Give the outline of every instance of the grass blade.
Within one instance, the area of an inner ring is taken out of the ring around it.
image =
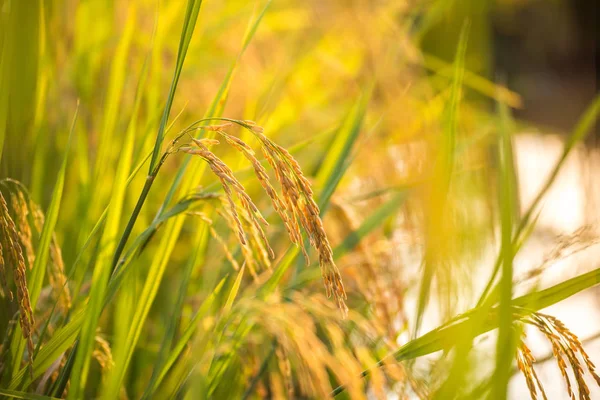
[[[205,260],[209,236],[209,228],[207,224],[203,224],[199,228],[193,241],[195,250],[186,264],[176,300],[169,315],[170,317],[168,321],[165,335],[162,341],[161,345],[150,380],[143,397],[147,398],[151,396],[158,383],[156,379],[165,362],[175,334],[177,322],[180,318],[192,273],[196,265],[202,265]]]
[[[444,211],[453,171],[458,127],[458,115],[464,75],[466,50],[470,23],[466,22],[462,28],[455,57],[453,78],[450,90],[450,98],[446,109],[445,120],[445,129],[442,148],[436,163],[436,176],[440,180],[439,184],[435,184],[435,189],[432,198],[441,203],[433,206],[432,224],[439,224],[444,217]],[[436,269],[435,261],[431,258],[431,253],[438,250],[430,248],[436,244],[432,243],[427,247],[420,288],[414,332],[418,332],[427,303],[430,296],[430,288]],[[429,234],[436,236],[440,234],[434,231]]]
[[[512,233],[514,221],[513,213],[514,209],[514,194],[515,190],[513,154],[511,142],[511,135],[508,125],[508,111],[506,105],[498,103],[500,118],[500,135],[498,147],[499,153],[499,193],[498,197],[501,220],[501,245],[502,273],[500,285],[499,318],[499,328],[496,352],[496,364],[494,384],[494,393],[500,398],[506,398],[508,394],[508,386],[513,359],[516,347],[513,330],[512,304],[511,306],[513,283],[513,260],[514,252],[512,244]]]
[[[186,14],[184,20],[179,46],[175,70],[167,100],[160,123],[155,144],[153,149],[153,153],[149,168],[149,175],[152,175],[154,169],[157,164],[162,145],[169,116],[186,55],[195,27],[202,0],[188,0]]]
[[[231,310],[234,301],[239,291],[242,279],[244,274],[245,268],[245,263],[244,263],[237,276],[234,282],[229,294],[226,302],[223,308],[223,313],[226,314]]]
[[[317,185],[323,188],[319,197],[319,205],[321,209],[321,216],[325,213],[330,199],[338,185],[341,179],[351,153],[359,136],[366,112],[373,86],[371,85],[367,91],[361,95],[359,99],[354,105],[339,131],[335,136],[334,140],[327,152],[324,162],[317,175]]]

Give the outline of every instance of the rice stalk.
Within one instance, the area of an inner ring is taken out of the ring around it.
[[[279,370],[284,381],[288,399],[294,399],[294,387],[292,374],[292,370],[290,361],[289,356],[286,351],[282,346],[277,346],[276,351],[277,361]]]
[[[216,132],[250,161],[259,182],[271,200],[274,208],[283,221],[291,241],[300,247],[308,264],[309,258],[302,242],[301,225],[307,233],[310,245],[317,251],[322,275],[328,297],[334,296],[336,302],[343,315],[347,315],[348,309],[345,303],[347,297],[339,270],[333,259],[333,251],[326,234],[320,215],[320,210],[313,197],[314,194],[310,183],[303,173],[298,163],[288,151],[266,137],[262,128],[252,121],[247,120],[241,121],[225,119],[228,123],[218,125],[198,126],[192,125],[182,132],[184,134],[200,129]],[[234,176],[230,168],[208,150],[207,146],[219,143],[213,139],[191,139],[196,147],[180,147],[180,151],[199,156],[205,160],[224,188],[230,211],[236,224],[242,248],[246,243],[246,238],[239,215],[235,209],[235,204],[232,197],[232,188],[236,193],[245,211],[251,217],[250,221],[253,227],[258,233],[270,256],[275,258],[258,221],[266,223],[241,185]],[[229,126],[229,123],[236,123],[251,132],[257,139],[266,160],[273,169],[281,190],[281,197],[270,183],[266,171],[257,159],[252,148],[240,139],[222,131]]]
[[[32,220],[36,235],[40,236],[45,222],[45,216],[40,206],[30,198],[25,188],[21,183],[11,179],[4,180],[5,185],[10,192],[11,205],[14,212],[20,240],[22,246],[26,255],[26,261],[31,269],[35,260],[35,255],[32,230],[29,221]],[[48,266],[49,280],[50,284],[53,289],[52,293],[56,298],[63,312],[69,309],[71,304],[71,297],[70,290],[67,284],[67,278],[61,250],[55,232],[52,236],[49,249],[50,256]],[[11,185],[6,185],[6,183],[11,183]]]
[[[63,312],[69,310],[71,306],[71,296],[68,284],[68,279],[65,272],[65,267],[62,256],[62,253],[55,234],[53,234],[50,246],[49,280],[50,284]]]
[[[17,290],[17,299],[19,310],[19,320],[23,336],[27,343],[30,372],[33,366],[33,357],[34,347],[32,338],[35,322],[28,289],[26,277],[26,263],[20,243],[20,237],[14,222],[9,213],[8,206],[4,197],[0,191],[0,231],[2,234],[0,241],[2,248],[3,264],[3,282],[6,280],[5,275],[4,265],[12,266],[13,279]],[[12,293],[10,292],[9,296],[12,301]]]
[[[530,350],[522,340],[517,349],[516,359],[518,368],[523,374],[526,380],[527,386],[532,399],[537,399],[538,388],[543,399],[548,400],[542,384],[539,379],[533,367],[535,360]]]
[[[596,371],[596,367],[584,349],[582,344],[578,337],[567,328],[561,321],[554,317],[540,312],[535,312],[520,319],[525,323],[535,327],[544,335],[551,345],[553,354],[565,383],[569,397],[574,400],[576,396],[567,368],[567,361],[574,376],[579,400],[591,400],[590,391],[584,377],[588,373],[600,387],[600,377]],[[533,368],[534,359],[522,339],[517,352],[518,367],[525,376],[532,399],[537,399],[536,385],[540,390],[545,400],[546,398],[541,382],[537,377]]]
[[[32,232],[28,220],[29,212],[29,208],[22,192],[10,192],[11,204],[14,212],[16,225],[19,227],[18,234],[26,259],[28,265],[31,270],[35,257],[32,240]]]
[[[244,122],[249,125],[250,131],[256,136],[261,144],[261,148],[265,157],[274,170],[276,178],[280,184],[283,196],[285,208],[292,216],[292,227],[297,230],[294,235],[290,235],[293,241],[299,234],[298,220],[307,233],[311,245],[318,253],[322,277],[326,288],[328,298],[333,295],[338,306],[345,316],[348,311],[345,301],[347,297],[341,275],[333,259],[333,251],[327,237],[320,215],[320,209],[314,200],[311,184],[304,175],[298,163],[287,150],[268,139],[263,133],[263,129],[248,120]],[[296,243],[302,247],[302,243]]]
[[[106,339],[99,333],[95,336],[95,348],[92,353],[92,355],[96,360],[100,366],[102,371],[102,375],[106,376],[107,372],[113,367],[114,363],[112,352],[110,345]]]
[[[267,253],[268,257],[264,257],[265,259],[274,258],[274,253],[268,242],[262,226],[268,224],[246,191],[244,187],[233,174],[233,171],[221,160],[213,153],[209,150],[207,146],[220,143],[213,139],[208,140],[206,139],[202,140],[192,139],[196,147],[192,148],[182,147],[181,150],[187,153],[198,156],[207,162],[211,170],[218,178],[225,192],[225,198],[228,204],[228,215],[235,225],[239,241],[242,247],[242,251],[246,259],[249,263],[249,268],[253,276],[256,278],[256,270],[252,262],[253,258],[250,253],[248,246],[251,244],[259,244],[260,253]],[[250,236],[254,239],[250,243],[247,237],[247,230],[243,228],[245,224],[250,230]],[[234,199],[234,193],[241,206],[238,208]]]

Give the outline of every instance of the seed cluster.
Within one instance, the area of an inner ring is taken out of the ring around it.
[[[308,265],[309,259],[303,244],[301,226],[307,234],[310,244],[318,252],[321,271],[328,297],[333,295],[339,308],[346,315],[348,310],[345,304],[346,295],[340,273],[333,260],[333,253],[320,217],[320,209],[314,200],[311,184],[304,175],[298,163],[288,151],[265,136],[262,128],[250,120],[235,122],[250,131],[258,141],[262,152],[267,162],[273,169],[281,190],[281,195],[272,185],[266,170],[256,156],[255,152],[246,142],[224,131],[233,123],[204,126],[199,129],[215,132],[229,144],[243,155],[252,165],[255,174],[263,189],[271,200],[274,209],[282,220],[292,242],[300,247]],[[181,147],[182,151],[199,156],[207,162],[212,171],[219,179],[224,189],[229,206],[225,218],[233,221],[236,227],[246,262],[251,262],[251,251],[247,245],[244,225],[250,233],[250,237],[259,238],[251,243],[260,256],[263,263],[269,266],[268,260],[274,258],[274,253],[269,245],[262,227],[266,222],[229,167],[211,152],[207,146],[220,143],[213,139],[192,139],[193,147]],[[234,192],[242,205],[238,211],[233,198]],[[251,271],[254,271],[253,265],[249,265]]]
[[[32,339],[34,323],[34,319],[26,278],[26,262],[20,242],[20,236],[13,220],[10,215],[7,203],[0,191],[0,231],[1,235],[0,240],[0,272],[3,288],[11,300],[13,299],[13,294],[8,288],[6,280],[6,266],[12,267],[13,279],[17,288],[17,300],[19,308],[19,320],[21,327],[23,336],[27,342],[30,366],[32,365],[34,348]]]
[[[567,370],[567,361],[575,378],[580,400],[591,400],[589,389],[585,380],[585,375],[589,374],[600,387],[600,377],[597,373],[595,366],[584,349],[578,337],[567,328],[561,321],[554,317],[543,313],[534,313],[522,319],[524,322],[537,328],[547,339],[551,345],[553,355],[557,362],[559,369],[567,387],[567,391],[571,399],[575,400],[576,396]],[[517,361],[519,369],[523,372],[532,398],[537,399],[536,385],[539,390],[545,400],[546,395],[540,381],[537,377],[533,368],[534,359],[526,345],[521,341],[517,354]]]
[[[225,198],[229,206],[225,215],[227,220],[233,221],[237,231],[239,241],[242,246],[242,251],[248,251],[249,242],[246,235],[245,225],[250,230],[254,237],[258,237],[261,244],[270,257],[274,259],[274,253],[267,240],[262,226],[268,224],[242,185],[233,174],[233,172],[227,165],[208,149],[208,146],[220,143],[216,140],[210,139],[205,139],[201,140],[193,139],[194,148],[188,147],[182,148],[183,151],[200,157],[207,162],[212,171],[218,178],[225,192]],[[240,203],[241,207],[236,206],[234,198],[234,193]],[[254,276],[256,273],[255,268],[250,269]]]
[[[539,388],[543,399],[547,399],[543,386],[537,375],[533,366],[535,359],[530,350],[522,340],[517,348],[516,359],[518,368],[524,375],[532,399],[537,399],[537,389]]]
[[[114,365],[113,357],[110,345],[106,339],[98,332],[95,338],[95,348],[93,351],[92,356],[96,359],[100,366],[102,370],[104,376]]]

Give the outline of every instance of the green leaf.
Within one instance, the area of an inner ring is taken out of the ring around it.
[[[344,121],[340,129],[335,136],[335,138],[327,152],[324,163],[320,168],[317,175],[316,182],[317,186],[322,187],[318,203],[321,210],[321,215],[324,214],[328,206],[330,199],[342,178],[344,172],[348,166],[350,155],[359,136],[365,116],[373,88],[373,84],[359,98]]]
[[[441,181],[436,189],[434,196],[441,199],[442,204],[436,207],[433,224],[445,218],[444,212],[445,204],[450,186],[455,160],[455,156],[458,127],[458,115],[464,75],[464,65],[470,24],[467,20],[462,27],[455,58],[453,78],[450,90],[450,97],[445,112],[444,131],[443,143],[440,150],[440,154],[436,162],[436,175]],[[426,306],[430,297],[430,289],[436,268],[435,261],[427,254],[424,262],[417,309],[417,313],[414,331],[418,332]],[[433,249],[428,245],[426,253],[439,250]]]
[[[227,277],[224,277],[207,298],[191,320],[182,334],[177,343],[173,348],[167,360],[161,370],[156,381],[152,383],[154,388],[158,387],[188,344],[197,328],[198,324],[202,317],[206,316],[212,307],[217,297],[220,293],[226,281]]]
[[[24,378],[23,386],[26,387],[35,379],[41,376],[67,349],[73,345],[78,335],[85,316],[85,307],[73,315],[67,324],[57,329],[47,343],[43,345],[34,360],[33,367],[33,379],[28,373],[28,367],[21,368],[18,373],[14,376],[9,385],[9,389],[16,389]]]
[[[166,104],[162,116],[154,147],[149,169],[149,175],[152,175],[154,169],[157,164],[162,145],[169,116],[172,106],[175,94],[187,52],[194,30],[200,8],[202,4],[202,0],[188,0],[186,14],[184,20],[178,51],[175,70]]]
[[[146,398],[151,397],[155,389],[158,385],[157,379],[158,375],[163,367],[176,332],[177,323],[180,318],[192,273],[196,265],[201,265],[204,263],[209,239],[209,226],[203,223],[197,231],[193,243],[194,250],[192,255],[189,259],[183,272],[177,298],[169,314],[169,318],[165,332],[149,383],[143,397]]]
[[[498,198],[501,218],[501,245],[500,256],[502,260],[502,273],[500,285],[499,320],[499,330],[496,351],[496,364],[494,384],[494,393],[500,398],[506,398],[508,394],[508,386],[510,378],[513,359],[516,348],[513,331],[512,301],[513,279],[513,260],[514,252],[512,244],[512,233],[514,221],[513,211],[515,210],[514,201],[515,196],[514,167],[508,111],[505,105],[498,103],[500,118],[500,131],[498,147],[499,173]]]
[[[230,311],[234,301],[238,293],[244,273],[245,269],[245,263],[244,263],[237,276],[231,289],[226,302],[223,308],[223,313],[226,314]]]

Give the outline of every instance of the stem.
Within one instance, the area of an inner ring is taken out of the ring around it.
[[[114,272],[128,239],[131,234],[133,227],[138,217],[142,207],[146,199],[158,170],[162,164],[161,162],[154,171],[152,175],[147,176],[144,186],[126,227],[115,251],[115,252],[111,268],[111,274]]]

